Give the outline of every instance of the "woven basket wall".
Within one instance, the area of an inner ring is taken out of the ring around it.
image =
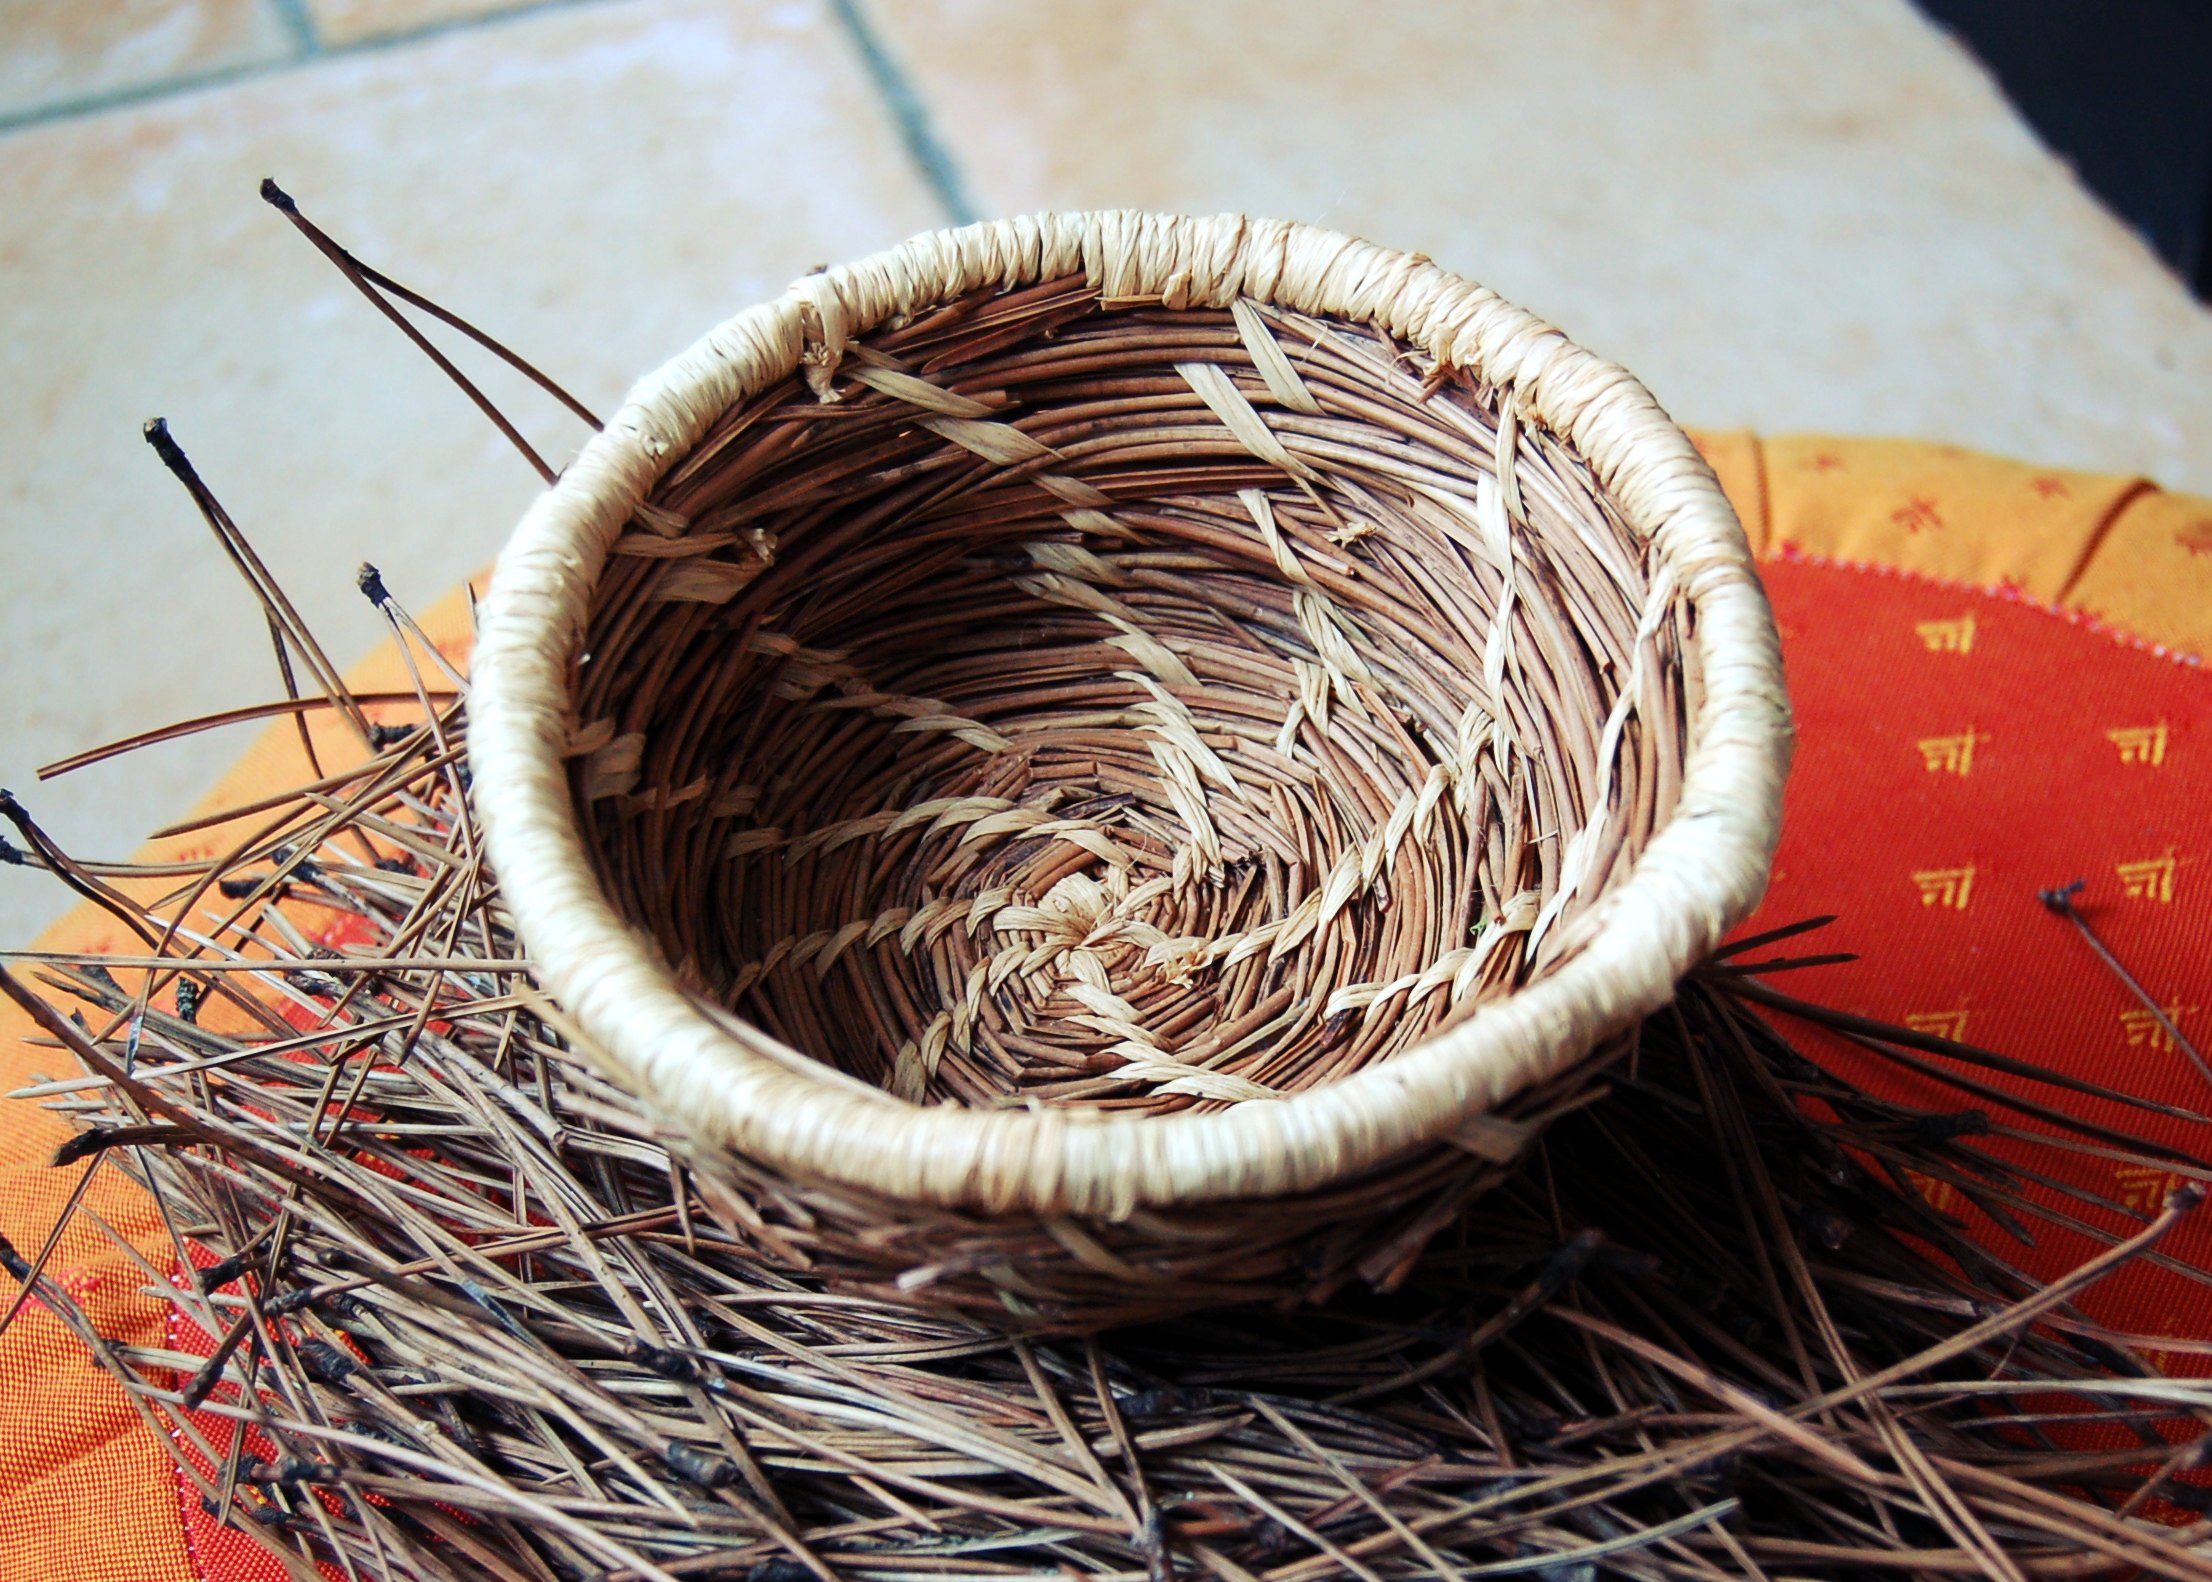
[[[1772,622],[1736,521],[1696,452],[1634,380],[1503,301],[1421,259],[1289,223],[1096,212],[968,226],[804,279],[651,376],[517,529],[484,605],[471,709],[476,792],[502,888],[544,983],[612,1072],[668,1123],[715,1211],[769,1255],[843,1283],[1063,1328],[1396,1279],[1555,1112],[1586,1097],[1624,1034],[1756,900],[1773,850],[1789,731]]]

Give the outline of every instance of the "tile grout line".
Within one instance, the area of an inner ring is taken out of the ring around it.
[[[829,0],[830,8],[843,27],[880,95],[913,162],[952,224],[971,224],[978,216],[956,161],[935,133],[928,111],[913,85],[861,11],[860,0]]]
[[[0,112],[0,136],[48,124],[87,118],[114,110],[134,108],[197,92],[280,75],[305,68],[467,32],[493,29],[553,12],[618,3],[614,0],[526,0],[505,10],[432,22],[418,27],[334,45],[322,43],[302,0],[273,0],[295,45],[292,53],[97,92],[16,111]]]
[[[268,60],[246,62],[60,100],[18,111],[0,112],[0,135],[59,122],[83,119],[113,110],[130,108],[279,73],[306,63],[300,56],[286,56]]]
[[[293,38],[297,60],[311,60],[323,54],[323,45],[305,0],[268,0],[281,24]]]

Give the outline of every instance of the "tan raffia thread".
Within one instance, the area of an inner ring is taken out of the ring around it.
[[[1789,731],[1773,629],[1740,529],[1695,451],[1634,380],[1488,292],[1415,257],[1283,222],[1100,213],[1042,216],[949,230],[817,275],[726,324],[644,383],[517,529],[482,610],[470,744],[493,860],[544,981],[632,1089],[744,1180],[784,1175],[893,1215],[899,1202],[1112,1220],[1180,1205],[1317,1193],[1396,1159],[1434,1185],[1438,1144],[1664,1001],[1676,977],[1756,901],[1773,847]]]

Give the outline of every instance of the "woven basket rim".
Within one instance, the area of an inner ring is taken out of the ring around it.
[[[618,412],[523,518],[500,557],[479,614],[468,746],[491,860],[538,977],[628,1087],[698,1144],[733,1148],[778,1171],[900,1200],[987,1210],[1122,1217],[1148,1205],[1276,1196],[1316,1188],[1443,1137],[1665,1002],[1678,978],[1758,902],[1777,841],[1791,729],[1774,624],[1742,528],[1701,456],[1638,381],[1494,293],[1415,256],[1293,222],[1093,210],[992,221],[921,235],[879,254],[802,278],[781,297],[736,315],[634,387]],[[1576,919],[1573,950],[1554,970],[1436,1037],[1342,1079],[1277,1100],[1164,1117],[924,1107],[851,1081],[692,996],[606,900],[587,862],[563,756],[570,729],[568,675],[610,547],[652,487],[730,404],[807,364],[835,363],[853,334],[971,291],[1080,274],[1109,297],[1161,297],[1169,307],[1225,307],[1237,296],[1377,326],[1508,393],[1518,413],[1574,444],[1629,525],[1652,543],[1653,575],[1692,608],[1703,689],[1677,806],[1628,873]]]

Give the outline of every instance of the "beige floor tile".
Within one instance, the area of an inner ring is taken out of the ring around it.
[[[634,377],[812,265],[885,246],[939,220],[826,7],[761,0],[571,7],[0,139],[9,197],[0,210],[0,559],[0,778],[87,854],[115,853],[195,798],[243,738],[212,734],[42,788],[30,771],[56,755],[145,726],[273,695],[273,672],[254,605],[138,435],[142,419],[162,412],[342,663],[373,646],[380,624],[353,588],[356,563],[373,558],[403,601],[419,605],[491,558],[534,489],[534,477],[467,405],[254,194],[270,174],[360,254],[498,334],[606,411]],[[0,944],[19,941],[63,899],[41,876],[0,868]],[[556,459],[580,441],[579,428],[503,379],[491,385]]]
[[[1900,0],[1693,0],[1627,5],[1309,0],[1125,0],[1109,7],[1010,0],[871,0],[873,25],[907,73],[981,210],[1107,205],[1250,211],[1313,220],[1431,255],[1487,283],[1637,371],[1685,421],[1925,436],[2085,467],[2144,471],[2172,485],[2212,491],[2212,317],[2040,147],[1973,63]]]
[[[479,18],[529,5],[533,0],[303,0],[320,43],[327,47],[404,34],[444,24]]]
[[[0,122],[39,110],[182,78],[191,78],[288,55],[297,44],[272,0],[0,0]]]

